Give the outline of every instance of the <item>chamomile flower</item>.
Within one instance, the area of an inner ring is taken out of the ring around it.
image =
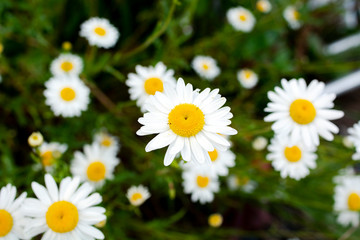
[[[276,136],[271,140],[271,144],[267,147],[270,152],[267,156],[268,160],[272,161],[272,166],[276,169],[274,170],[280,171],[281,177],[284,178],[289,177],[298,180],[305,177],[310,173],[309,169],[313,169],[316,167],[316,163],[317,155],[313,152],[315,151],[315,147],[306,148],[301,142],[294,144],[290,144],[288,139],[286,137],[282,137]]]
[[[360,120],[359,122],[353,125],[353,127],[349,128],[348,131],[349,135],[348,137],[351,143],[355,146],[356,150],[356,152],[352,155],[353,160],[360,160]]]
[[[56,116],[70,117],[79,116],[81,115],[81,112],[87,110],[88,105],[90,101],[89,95],[90,91],[88,87],[77,77],[73,76],[69,77],[55,77],[51,78],[45,83],[46,89],[44,92],[46,99],[45,103],[49,106]]]
[[[227,150],[230,146],[230,142],[223,135],[233,135],[237,133],[236,130],[228,126],[231,122],[232,115],[229,107],[221,107],[225,104],[226,99],[218,94],[219,90],[217,89],[211,91],[207,88],[201,92],[194,91],[192,84],[185,84],[182,78],[178,79],[176,89],[165,87],[165,92],[158,92],[154,95],[150,96],[145,106],[148,111],[138,121],[143,125],[137,132],[139,136],[154,134],[159,134],[149,142],[145,149],[147,152],[169,146],[164,157],[164,166],[170,165],[177,154],[181,153],[182,158],[186,161],[193,160],[200,163],[211,162],[208,152],[214,151],[215,148],[221,151]]]
[[[21,208],[23,203],[26,198],[27,193],[23,193],[16,199],[15,199],[17,191],[15,187],[10,184],[5,185],[7,186],[1,188],[0,195],[0,240],[15,240],[24,239],[25,237],[23,232],[25,223],[25,219]]]
[[[43,142],[43,137],[41,133],[39,132],[34,132],[29,136],[28,140],[28,144],[32,147],[36,147],[40,146]]]
[[[67,149],[67,145],[65,144],[61,144],[57,142],[53,142],[49,143],[45,142],[39,147],[40,158],[41,156],[41,162],[47,172],[48,172],[52,171],[53,167],[53,165],[57,159],[61,157],[61,156]]]
[[[355,227],[359,225],[360,198],[360,176],[349,176],[343,179],[340,184],[335,187],[335,191],[334,200],[335,200],[334,209],[339,214],[337,220],[339,224],[346,226],[350,224]]]
[[[252,144],[253,149],[257,151],[261,151],[265,149],[268,143],[268,141],[265,137],[260,136],[256,137],[253,141]]]
[[[212,169],[210,164],[194,165],[196,164],[186,163],[192,165],[191,167],[184,167],[182,175],[183,181],[184,192],[191,195],[191,199],[193,203],[198,201],[202,204],[212,202],[214,198],[214,193],[219,192],[219,184],[218,177]]]
[[[119,164],[120,160],[110,151],[108,151],[103,147],[95,143],[91,145],[84,145],[84,153],[77,151],[74,154],[74,158],[71,163],[71,167],[70,168],[72,175],[80,177],[81,181],[86,181],[90,183],[93,187],[98,188],[102,187],[104,184],[106,179],[113,179],[113,174],[115,167]]]
[[[139,206],[141,205],[151,196],[148,190],[148,188],[143,186],[144,185],[140,185],[138,186],[133,186],[129,188],[126,195],[128,199],[133,206]]]
[[[195,72],[203,78],[211,81],[212,80],[220,74],[220,69],[217,65],[217,64],[216,60],[209,56],[203,56],[199,55],[194,58],[191,65]]]
[[[118,138],[114,136],[111,135],[105,131],[101,131],[97,133],[96,133],[94,137],[94,142],[98,143],[100,146],[106,149],[116,155],[120,148],[120,144]]]
[[[213,213],[215,214],[211,214],[208,219],[208,222],[211,227],[220,227],[222,225],[223,219],[222,215],[218,213]]]
[[[116,43],[120,35],[117,29],[112,25],[110,23],[107,19],[95,17],[93,17],[81,24],[80,36],[85,37],[88,41],[91,46],[96,46],[102,48],[108,48],[113,47]]]
[[[249,69],[244,69],[237,72],[237,78],[240,83],[244,88],[249,89],[250,89],[256,86],[258,82],[258,78],[257,74],[253,71]]]
[[[28,219],[25,229],[25,234],[30,237],[44,233],[42,240],[46,240],[91,239],[104,239],[103,233],[96,228],[92,226],[106,219],[105,214],[105,209],[96,205],[100,204],[102,200],[101,194],[96,193],[92,193],[93,189],[87,182],[80,186],[80,179],[76,177],[72,178],[68,177],[63,179],[58,187],[54,179],[50,174],[45,174],[45,187],[36,182],[32,182],[32,188],[37,198],[27,198],[24,203],[23,208],[23,212]]]
[[[141,107],[142,112],[145,112],[144,104],[150,95],[154,95],[158,91],[163,93],[164,88],[164,84],[170,84],[173,88],[176,84],[175,78],[173,76],[175,72],[171,69],[167,69],[165,65],[161,61],[154,66],[145,67],[138,65],[136,67],[136,74],[132,73],[128,74],[128,78],[126,81],[127,86],[129,86],[129,92],[131,100],[137,100],[137,106]]]
[[[272,7],[271,3],[267,0],[259,0],[256,2],[256,6],[257,10],[258,10],[263,13],[267,13],[271,11]]]
[[[300,14],[299,12],[294,6],[290,5],[291,6],[288,6],[284,9],[283,14],[284,19],[286,20],[290,28],[295,30],[300,28],[301,26],[300,18]]]
[[[73,76],[77,76],[82,72],[83,68],[83,63],[82,59],[78,56],[73,54],[67,53],[66,54],[62,54],[58,57],[52,61],[50,68],[51,73],[55,76],[67,76],[71,75]]]
[[[242,176],[240,177],[236,175],[232,174],[227,178],[227,184],[229,189],[233,191],[239,189],[244,192],[248,193],[252,193],[255,189],[257,187],[257,183],[246,176]]]
[[[329,121],[341,118],[344,114],[342,111],[330,109],[334,106],[333,101],[337,95],[324,93],[325,83],[314,80],[307,86],[304,79],[293,79],[289,81],[282,79],[281,82],[283,88],[275,87],[275,92],[272,91],[268,92],[268,97],[272,102],[268,103],[267,107],[264,111],[272,113],[265,118],[265,122],[275,122],[272,127],[276,134],[283,136],[290,135],[291,144],[302,140],[305,145],[309,147],[313,145],[319,146],[319,135],[330,142],[334,139],[333,134],[338,133],[339,130],[337,126]]]
[[[235,159],[236,157],[234,153],[229,150],[223,151],[219,151],[215,148],[214,151],[208,153],[212,162],[212,168],[218,176],[227,176],[229,172],[228,168],[236,166],[235,165]]]
[[[250,32],[253,28],[255,24],[256,20],[252,13],[248,10],[242,7],[235,7],[237,8],[232,8],[227,11],[227,18],[229,22],[235,29],[236,30],[246,32]]]

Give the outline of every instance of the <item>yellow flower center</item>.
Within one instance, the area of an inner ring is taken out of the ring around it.
[[[61,68],[62,70],[66,72],[68,72],[72,70],[73,69],[73,65],[72,63],[68,61],[64,61],[63,63],[62,61]]]
[[[246,21],[247,19],[247,18],[244,14],[240,14],[239,17],[240,20],[242,21]]]
[[[244,70],[244,74],[246,79],[248,79],[252,76],[252,72],[249,70]]]
[[[78,223],[79,219],[79,215],[77,207],[73,204],[67,201],[59,201],[54,203],[48,208],[48,209],[46,213],[46,222],[49,228],[55,232],[58,233],[66,233],[71,231],[75,229]]]
[[[71,100],[75,99],[76,95],[75,91],[71,88],[70,87],[66,87],[62,89],[60,93],[61,97],[64,101],[73,101]]]
[[[213,227],[218,227],[222,224],[223,220],[222,216],[219,214],[213,214],[209,216],[208,221],[209,225]]]
[[[216,161],[218,157],[218,153],[216,149],[213,150],[215,151],[209,152],[208,153],[212,162],[215,162]]]
[[[204,188],[208,186],[209,182],[209,177],[205,176],[197,176],[196,182],[197,180],[197,184],[200,188]]]
[[[289,110],[291,118],[296,122],[296,123],[305,125],[310,123],[315,119],[316,115],[316,110],[312,103],[310,101],[303,99],[298,99],[294,101],[293,101],[291,105],[290,106],[290,110]]]
[[[351,193],[348,198],[348,206],[350,210],[355,211],[359,211],[360,209],[360,196],[356,193]]]
[[[0,237],[3,237],[7,235],[11,230],[13,226],[13,219],[10,213],[7,211],[3,209],[1,209],[0,212]]]
[[[104,28],[100,27],[96,27],[94,30],[95,33],[100,36],[105,36],[106,34],[106,30]]]
[[[106,136],[104,137],[103,138],[103,139],[101,143],[101,145],[105,146],[106,147],[110,147],[112,144],[112,142],[110,138]]]
[[[50,166],[54,163],[54,159],[52,151],[47,151],[41,154],[42,162],[43,166]]]
[[[66,41],[62,43],[62,48],[66,51],[70,51],[72,47],[72,44],[68,41]]]
[[[88,166],[87,171],[87,176],[90,181],[94,181],[96,182],[105,179],[106,170],[105,166],[102,162],[96,161],[97,162],[93,162]]]
[[[152,78],[150,78],[145,81],[144,86],[146,93],[150,95],[154,95],[156,92],[157,91],[162,92],[163,90],[163,83],[161,79],[154,77]]]
[[[296,146],[292,146],[294,147],[289,148],[291,147],[286,147],[284,151],[284,154],[286,158],[289,162],[297,162],[301,159],[302,153],[300,149]]]
[[[300,13],[296,10],[294,10],[293,13],[293,17],[295,20],[299,20],[300,16]]]
[[[256,8],[261,12],[265,12],[265,3],[262,1],[258,1],[256,4]]]
[[[203,69],[206,70],[210,69],[209,68],[208,64],[203,63],[205,64],[203,64]]]
[[[131,201],[135,202],[136,201],[143,198],[142,194],[137,192],[135,193],[131,196]]]
[[[184,103],[176,106],[172,109],[168,116],[168,123],[171,130],[176,134],[183,137],[189,137],[194,136],[203,129],[203,127],[205,124],[205,117],[202,111],[198,107],[193,104]]]

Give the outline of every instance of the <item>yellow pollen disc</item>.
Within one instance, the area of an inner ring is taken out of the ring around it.
[[[96,27],[94,30],[95,33],[100,36],[105,36],[106,34],[106,30],[104,28],[100,27]]]
[[[135,193],[131,196],[131,201],[135,202],[136,201],[143,198],[142,194],[137,192]]]
[[[216,149],[213,150],[215,151],[209,152],[208,153],[212,162],[216,161],[218,157],[218,153]]]
[[[87,176],[89,180],[97,182],[98,181],[105,179],[106,169],[104,164],[98,161],[97,162],[93,162],[88,166],[87,171]]]
[[[294,147],[289,148],[291,147],[286,147],[284,151],[284,154],[286,158],[289,162],[297,162],[301,159],[302,153],[300,149],[296,146],[292,146]]]
[[[289,111],[290,112],[290,116],[296,123],[305,125],[310,123],[315,119],[316,115],[316,110],[312,103],[310,101],[303,99],[297,99],[291,103]]]
[[[55,232],[58,233],[66,233],[71,231],[75,229],[78,223],[79,219],[79,215],[78,210],[75,205],[67,201],[59,201],[54,203],[48,208],[48,209],[46,213],[46,222],[49,228]]]
[[[197,180],[196,178],[197,184],[200,188],[204,188],[208,186],[209,182],[209,178],[205,176],[206,177],[201,176],[197,176]]]
[[[360,196],[356,193],[351,193],[348,198],[348,206],[350,210],[355,211],[359,211],[360,209]]]
[[[223,220],[223,217],[219,214],[213,214],[209,216],[208,221],[209,225],[213,227],[218,227],[222,224]]]
[[[163,83],[161,79],[154,77],[152,78],[150,78],[145,81],[144,86],[146,93],[150,95],[154,95],[156,92],[157,91],[162,92],[163,90]]]
[[[13,226],[13,219],[10,213],[7,211],[3,209],[1,209],[0,212],[0,237],[3,237],[7,235],[11,230]]]
[[[62,70],[66,72],[68,72],[72,70],[73,69],[73,65],[72,63],[68,61],[64,61],[63,63],[62,61],[61,68]]]
[[[75,91],[71,88],[70,87],[66,87],[62,89],[60,93],[61,98],[65,101],[71,101],[75,99],[76,95]]]
[[[265,12],[265,7],[263,2],[262,1],[258,1],[256,5],[256,8],[261,12]]]
[[[300,16],[300,13],[298,11],[294,10],[293,12],[293,16],[295,20],[299,20]]]
[[[252,76],[252,72],[248,70],[244,70],[244,74],[246,79],[248,79]]]
[[[241,14],[240,16],[239,14],[239,19],[242,21],[246,21],[247,19],[247,17],[245,15]]]
[[[206,64],[203,64],[203,68],[204,70],[208,70],[209,68],[210,67]]]
[[[110,147],[112,144],[112,142],[110,138],[108,137],[104,137],[101,143],[101,145],[105,146],[106,147]]]
[[[43,166],[50,166],[54,163],[54,159],[52,151],[47,151],[41,154],[42,162]]]
[[[168,123],[171,130],[176,134],[183,137],[189,137],[194,136],[203,129],[203,127],[205,124],[205,117],[202,111],[198,107],[193,104],[183,103],[185,104],[180,104],[174,107],[171,111],[168,116]]]

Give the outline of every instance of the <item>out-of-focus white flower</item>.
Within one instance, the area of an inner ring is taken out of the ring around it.
[[[252,145],[253,149],[258,150],[256,151],[261,151],[265,149],[268,143],[268,141],[265,137],[259,136],[257,137],[253,140]]]
[[[236,30],[246,32],[250,32],[253,28],[255,24],[256,20],[252,13],[248,10],[242,7],[236,7],[228,10],[226,14],[227,18],[229,22]]]

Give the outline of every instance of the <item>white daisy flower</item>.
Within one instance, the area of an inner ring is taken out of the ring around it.
[[[339,213],[337,220],[340,224],[346,226],[350,224],[355,227],[359,225],[360,198],[360,176],[349,176],[343,179],[341,183],[335,187],[335,193],[334,198],[335,202],[334,206],[334,210]]]
[[[342,184],[342,183],[344,179],[348,179],[350,175],[351,176],[355,176],[356,174],[355,170],[353,169],[355,168],[348,166],[350,167],[343,168],[345,169],[340,169],[337,176],[333,177],[333,182],[337,184]]]
[[[216,228],[221,226],[223,222],[223,218],[221,214],[217,213],[213,213],[215,214],[211,214],[208,218],[208,222],[211,227],[215,227]]]
[[[105,214],[105,208],[94,205],[102,203],[102,198],[100,194],[96,193],[91,194],[93,189],[87,182],[79,186],[81,180],[77,177],[73,178],[68,177],[62,180],[59,189],[53,177],[49,174],[45,174],[45,180],[46,188],[36,182],[32,182],[32,188],[37,198],[29,198],[24,201],[23,210],[25,216],[29,217],[25,229],[26,236],[32,237],[44,233],[41,239],[46,240],[89,239],[104,239],[103,233],[96,228],[92,226],[106,219]]]
[[[90,183],[95,189],[102,187],[104,184],[106,179],[113,180],[113,174],[115,167],[119,164],[120,160],[111,152],[102,147],[96,143],[91,144],[93,145],[84,145],[84,153],[77,151],[74,154],[74,159],[72,160],[70,168],[72,175],[80,177],[81,181],[86,181]]]
[[[355,146],[353,142],[353,141],[350,140],[350,136],[344,136],[342,140],[343,145],[348,148],[354,148]]]
[[[256,137],[253,141],[252,144],[253,149],[257,151],[261,151],[265,149],[268,143],[268,141],[265,137],[260,136]]]
[[[154,66],[144,67],[140,65],[136,65],[136,74],[132,73],[128,74],[128,79],[126,80],[126,84],[129,88],[130,100],[137,100],[137,106],[141,107],[141,111],[144,112],[145,110],[144,104],[150,95],[154,95],[156,91],[163,92],[164,84],[170,84],[172,88],[176,85],[176,81],[174,77],[174,70],[170,69],[166,69],[166,67],[161,61]]]
[[[258,10],[263,13],[267,13],[271,11],[272,7],[271,3],[267,0],[259,0],[256,2],[256,6],[257,10]]]
[[[37,147],[41,145],[43,142],[43,137],[41,133],[39,132],[34,132],[29,136],[28,141],[29,146],[33,147]]]
[[[353,160],[360,160],[360,120],[359,122],[353,125],[353,127],[349,128],[348,131],[349,135],[348,138],[353,145],[355,146],[356,150],[356,152],[352,155]]]
[[[227,176],[229,172],[228,168],[236,166],[235,165],[235,160],[236,156],[235,155],[232,151],[228,150],[224,151],[219,151],[215,148],[214,151],[208,153],[212,162],[212,168],[217,175],[220,176]]]
[[[144,114],[138,121],[143,125],[137,132],[139,136],[154,134],[159,134],[149,142],[145,149],[147,152],[169,146],[166,152],[164,160],[164,166],[170,165],[177,154],[181,153],[182,158],[186,161],[193,160],[200,163],[211,162],[208,152],[214,151],[215,148],[221,151],[225,151],[230,147],[230,143],[223,135],[233,135],[237,133],[236,130],[228,126],[233,115],[230,112],[230,107],[221,107],[225,104],[226,99],[218,94],[219,89],[211,90],[208,88],[199,93],[198,91],[194,91],[191,84],[185,85],[183,79],[179,78],[176,89],[168,88],[165,84],[165,92],[158,92],[154,95],[150,96],[145,107],[149,112]]]
[[[300,14],[299,12],[294,6],[290,5],[291,6],[288,6],[284,9],[283,14],[284,19],[286,20],[290,28],[295,30],[300,28],[301,26],[300,18]]]
[[[57,142],[52,142],[50,143],[44,142],[39,148],[40,155],[42,164],[47,172],[48,172],[52,171],[54,163],[55,163],[56,159],[60,158],[63,153],[67,150],[67,145],[65,144],[61,144]]]
[[[51,73],[55,76],[68,76],[70,75],[77,76],[82,72],[83,68],[83,63],[82,59],[78,56],[73,54],[67,53],[66,54],[62,54],[58,57],[52,61],[50,68]]]
[[[72,76],[70,77],[55,77],[51,78],[45,83],[46,89],[44,92],[46,99],[45,103],[49,106],[56,116],[60,115],[64,117],[69,117],[80,116],[82,111],[86,111],[90,100],[89,96],[90,90],[78,77]]]
[[[23,230],[25,223],[25,219],[21,208],[23,203],[26,198],[27,193],[23,193],[16,199],[15,199],[17,191],[15,187],[10,184],[5,185],[7,186],[1,188],[0,195],[0,240],[15,240],[24,239],[25,237]]]
[[[219,183],[218,178],[214,171],[212,171],[210,164],[195,165],[190,163],[192,166],[183,168],[184,170],[182,174],[183,181],[184,193],[191,194],[191,198],[192,202],[198,201],[202,204],[209,202],[209,203],[213,201],[214,197],[214,193],[219,192]]]
[[[289,81],[282,79],[281,82],[283,88],[275,87],[275,92],[272,91],[268,92],[268,97],[272,102],[268,103],[267,108],[265,108],[265,112],[271,112],[271,114],[264,118],[266,122],[276,122],[271,126],[275,133],[283,136],[290,135],[290,139],[292,144],[302,139],[304,143],[309,147],[313,145],[319,146],[319,135],[329,141],[333,141],[333,133],[336,134],[339,130],[337,126],[329,121],[341,118],[344,114],[342,111],[330,109],[334,106],[333,101],[337,95],[324,93],[325,83],[314,80],[307,86],[304,79],[293,79]]]
[[[217,65],[217,64],[216,60],[209,56],[203,56],[199,55],[194,58],[191,64],[193,69],[195,70],[195,72],[203,78],[211,81],[212,80],[220,74],[220,69]]]
[[[118,138],[114,136],[111,135],[105,131],[101,131],[97,133],[96,133],[94,137],[94,141],[102,147],[113,153],[115,155],[117,154],[120,148],[120,144]]]
[[[240,83],[244,88],[249,89],[250,89],[256,86],[258,82],[258,75],[253,71],[249,69],[243,69],[237,72],[237,78]]]
[[[113,47],[116,43],[120,35],[117,29],[112,25],[110,23],[107,19],[95,17],[93,17],[81,24],[80,36],[85,37],[88,41],[91,46],[96,46],[102,48],[108,48]]]
[[[250,32],[253,28],[255,24],[256,20],[252,13],[248,10],[242,7],[235,7],[237,8],[232,8],[227,11],[227,18],[229,22],[236,30],[246,32]]]
[[[271,141],[271,143],[268,147],[269,153],[266,158],[271,161],[273,166],[275,170],[280,171],[281,177],[284,178],[289,177],[298,180],[305,177],[310,173],[309,169],[314,169],[316,166],[316,162],[317,156],[314,152],[316,151],[315,147],[306,148],[301,142],[294,144],[290,144],[288,138],[284,137],[275,136]]]
[[[138,186],[133,186],[129,188],[126,195],[131,204],[135,206],[139,206],[143,204],[151,195],[150,194],[147,187],[142,186],[144,185],[140,185]]]
[[[247,193],[252,193],[255,189],[257,187],[257,183],[249,178],[249,177],[244,176],[242,177],[236,176],[238,175],[231,174],[227,179],[227,184],[229,189],[233,191],[239,189]]]

